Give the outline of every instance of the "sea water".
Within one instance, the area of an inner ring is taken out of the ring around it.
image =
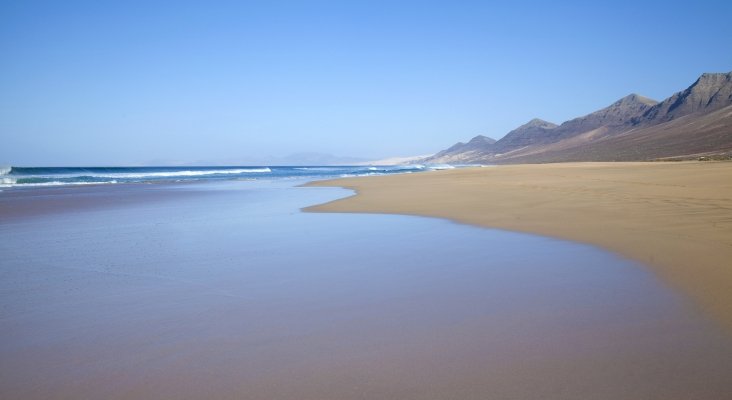
[[[321,179],[328,178],[406,173],[455,168],[451,165],[443,164],[424,165],[414,164],[412,165],[384,166],[227,166],[145,167],[0,167],[0,188],[19,188],[76,185],[130,183],[155,182],[171,182],[223,180]]]

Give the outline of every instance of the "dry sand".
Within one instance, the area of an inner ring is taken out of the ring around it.
[[[344,179],[315,182],[309,186],[339,186],[356,190],[356,196],[308,208],[306,211],[408,214],[446,218],[463,223],[533,233],[596,245],[639,261],[651,267],[660,277],[689,296],[725,328],[732,333],[732,162],[684,162],[680,163],[577,163],[518,165],[450,170],[416,174]]]

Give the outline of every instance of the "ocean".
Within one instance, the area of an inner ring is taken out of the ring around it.
[[[451,165],[416,165],[380,166],[239,166],[131,167],[0,167],[0,188],[20,188],[75,185],[133,183],[203,181],[222,180],[256,180],[307,179],[311,180],[344,177],[406,173],[455,168]]]

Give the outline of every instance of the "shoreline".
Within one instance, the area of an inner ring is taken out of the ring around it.
[[[686,300],[640,266],[598,248],[536,236],[464,226],[445,220],[387,215],[311,214],[298,209],[351,195],[344,189],[298,189],[294,182],[224,182],[215,184],[134,186],[29,191],[0,199],[0,230],[3,234],[0,296],[2,305],[0,398],[279,398],[283,399],[432,398],[629,398],[662,399],[678,397],[717,399],[731,392],[732,341],[707,316],[688,309]],[[27,207],[15,220],[7,221],[2,213]],[[442,173],[422,174],[432,179]]]
[[[471,168],[414,174],[352,178],[310,182],[307,187],[341,187],[354,190],[356,195],[319,205],[303,208],[307,212],[381,213],[445,218],[459,223],[535,234],[594,245],[642,263],[668,284],[686,294],[701,311],[707,313],[728,332],[732,332],[732,182],[732,162],[632,163],[580,163],[505,165],[488,168]]]

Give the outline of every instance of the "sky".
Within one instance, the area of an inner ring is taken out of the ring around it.
[[[0,165],[30,166],[89,165],[231,164],[301,152],[319,152],[370,159],[430,154],[481,133],[497,139],[536,116],[557,123],[597,110],[632,92],[660,100],[687,87],[702,73],[732,71],[732,1],[495,2],[449,1],[308,1],[296,2],[200,1],[0,1]]]

